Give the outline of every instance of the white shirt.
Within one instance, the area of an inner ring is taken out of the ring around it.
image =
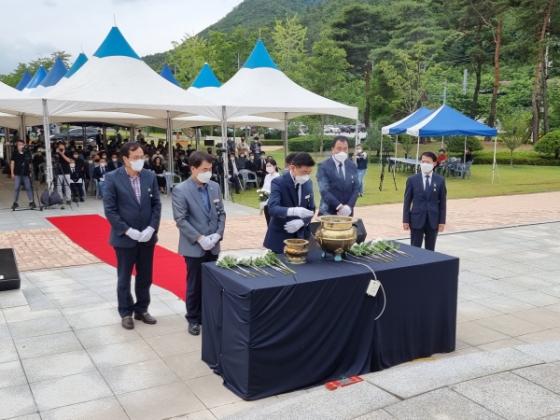
[[[332,158],[335,163],[336,169],[336,171],[338,175],[338,171],[339,165],[343,165],[341,167],[344,180],[345,178],[345,163],[343,163],[341,164],[338,160],[337,161],[333,155]]]
[[[279,172],[274,172],[266,175],[263,184],[262,190],[269,194],[271,193],[271,184],[272,180],[280,176]]]
[[[430,174],[422,174],[423,178],[424,190],[426,190],[427,186],[432,184],[432,176],[433,172],[428,173]],[[428,180],[428,184],[427,182]]]

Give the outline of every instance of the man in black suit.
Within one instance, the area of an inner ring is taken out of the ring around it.
[[[118,303],[118,310],[122,320],[122,326],[126,329],[134,329],[133,317],[147,324],[154,324],[158,321],[148,313],[152,277],[153,257],[161,215],[161,205],[157,180],[154,172],[143,170],[144,162],[144,152],[138,142],[127,142],[121,148],[124,166],[105,174],[105,182],[103,196],[105,214],[111,225],[110,243],[115,249],[117,260],[118,283],[117,287]],[[136,267],[135,289],[136,299],[135,304],[130,290],[132,270]]]
[[[432,152],[424,152],[421,157],[421,173],[410,176],[407,181],[404,197],[403,214],[403,229],[411,232],[411,246],[421,247],[424,241],[426,250],[434,250],[438,232],[443,232],[446,221],[446,191],[445,178],[433,172],[437,159],[436,155]]]

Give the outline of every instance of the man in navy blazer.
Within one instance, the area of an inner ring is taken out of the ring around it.
[[[408,178],[404,195],[403,216],[403,229],[411,231],[411,246],[421,247],[424,240],[426,249],[434,251],[438,232],[443,232],[446,222],[446,192],[445,178],[433,172],[437,159],[436,155],[432,152],[424,152],[421,157],[421,172]]]
[[[319,210],[319,215],[329,215],[352,216],[354,212],[354,208],[360,191],[360,184],[356,165],[352,160],[348,159],[348,138],[340,136],[334,138],[330,157],[318,165],[317,179],[321,196],[321,200]]]
[[[273,180],[271,186],[271,191],[268,202],[268,208],[270,216],[270,220],[264,242],[264,246],[276,253],[282,253],[284,248],[284,240],[292,238],[308,239],[311,233],[309,225],[314,214],[315,208],[313,188],[310,174],[315,163],[310,155],[302,152],[292,156],[289,166],[289,171]]]
[[[119,313],[122,319],[122,326],[126,329],[134,329],[133,317],[147,324],[154,324],[158,321],[148,313],[152,277],[153,257],[161,215],[161,204],[156,176],[152,171],[142,170],[144,162],[144,153],[139,143],[129,142],[120,147],[124,166],[106,174],[103,198],[105,214],[111,225],[110,242],[116,251],[118,280],[117,291]],[[136,270],[135,291],[136,297],[136,304],[131,294],[131,275],[134,267]]]

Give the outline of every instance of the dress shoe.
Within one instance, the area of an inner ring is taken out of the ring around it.
[[[11,208],[15,211],[19,206],[17,202],[14,202]]]
[[[190,334],[194,336],[198,336],[200,333],[200,324],[196,323],[189,323],[188,328],[189,335]]]
[[[147,312],[146,312],[142,314],[136,314],[134,315],[134,319],[142,321],[147,324],[153,325],[157,323],[157,320]]]
[[[30,202],[29,204],[29,208],[32,209],[32,210],[36,208],[36,206],[35,202]]]
[[[130,330],[134,329],[134,322],[131,316],[126,316],[122,318],[121,323],[121,324],[124,329]]]

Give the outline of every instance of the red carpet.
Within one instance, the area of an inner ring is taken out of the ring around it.
[[[116,267],[116,256],[113,248],[109,243],[110,225],[106,219],[98,215],[81,215],[75,216],[48,217],[48,220],[74,242],[104,262]],[[156,245],[154,254],[153,283],[171,292],[184,301],[186,293],[186,270],[184,258],[178,254]]]

